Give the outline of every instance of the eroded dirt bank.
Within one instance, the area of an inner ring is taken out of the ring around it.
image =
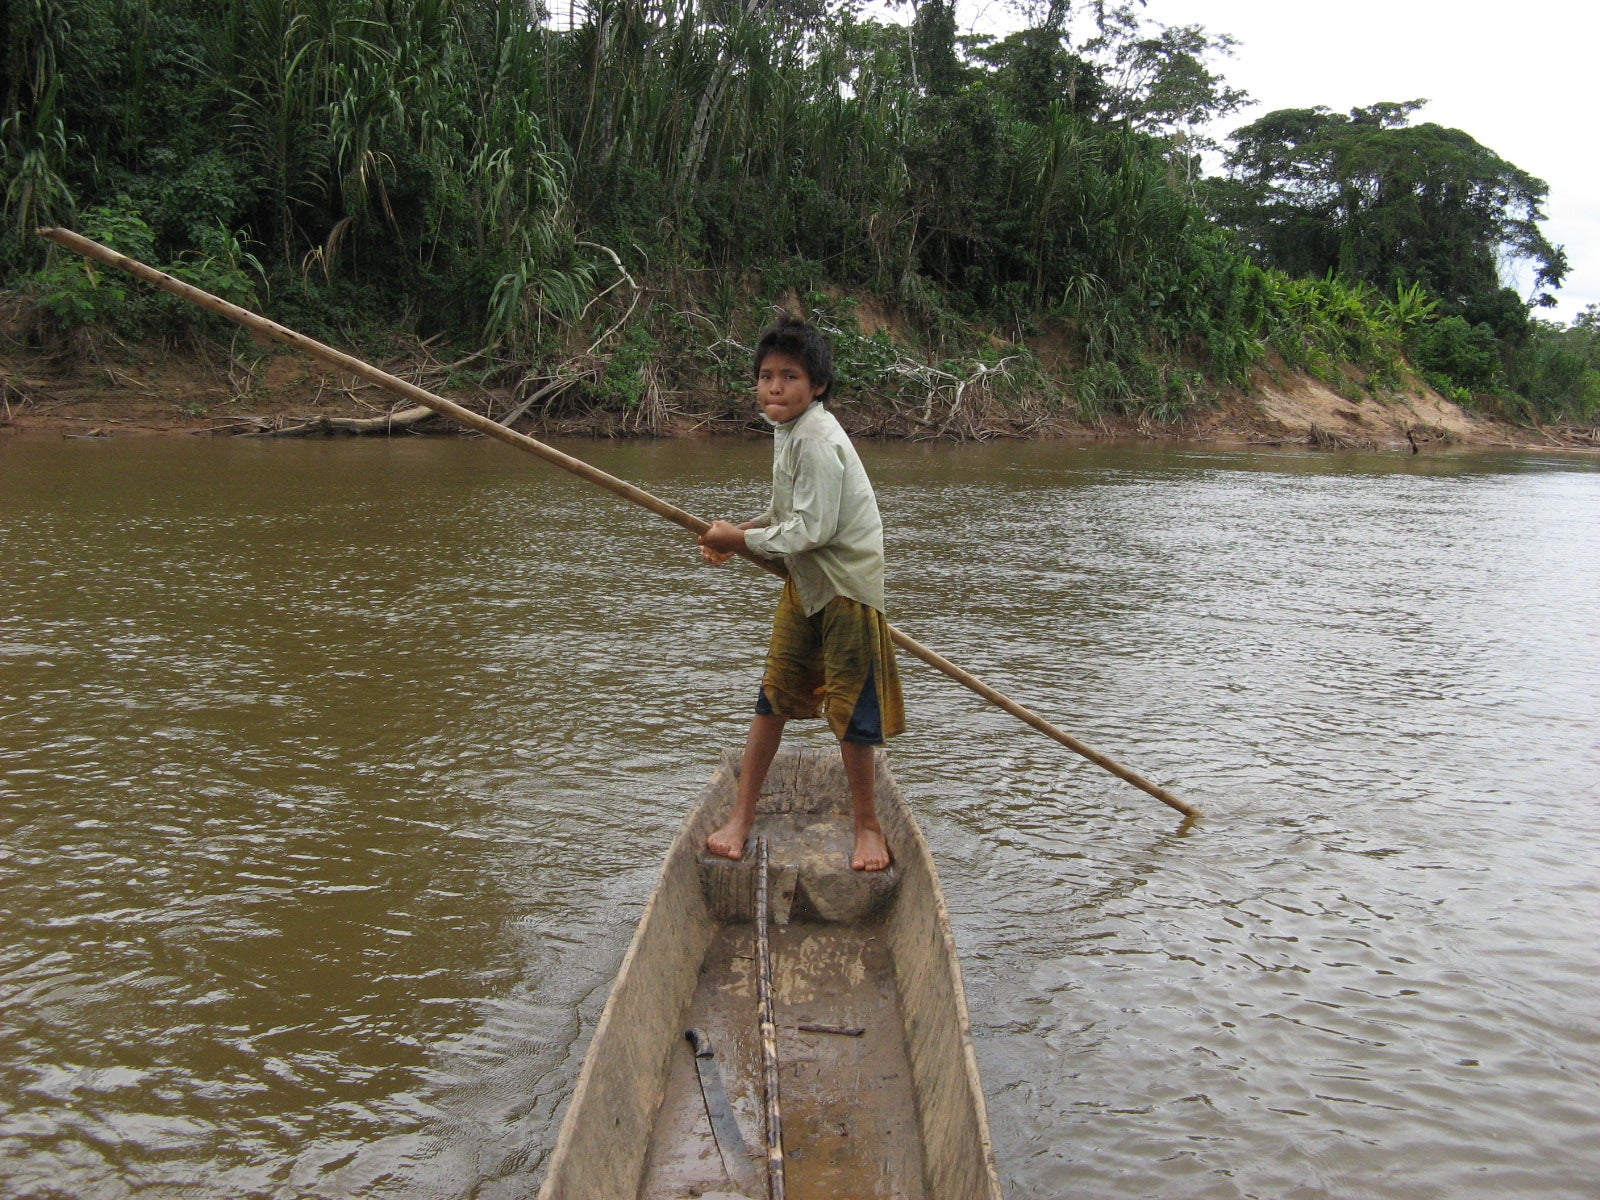
[[[65,362],[15,350],[0,354],[0,436],[90,438],[145,436],[303,436],[352,433],[417,435],[452,431],[448,421],[419,412],[376,386],[288,350],[258,355],[247,369],[239,360],[145,350]],[[854,435],[917,438],[999,437],[1181,440],[1404,451],[1446,446],[1600,450],[1600,430],[1519,426],[1466,410],[1423,386],[1375,397],[1350,388],[1355,400],[1305,375],[1279,367],[1260,370],[1249,390],[1234,392],[1174,423],[1110,416],[1085,421],[1060,404],[1035,406],[1024,421],[994,402],[966,416],[959,428],[923,422],[845,394],[834,409]],[[528,432],[605,436],[704,436],[760,428],[742,395],[711,391],[656,395],[636,408],[621,412],[584,402],[581,388],[546,390],[535,379],[514,387],[483,386],[460,368],[472,364],[439,362],[422,348],[385,369]]]

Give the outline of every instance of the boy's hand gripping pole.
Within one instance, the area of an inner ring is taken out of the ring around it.
[[[75,253],[123,271],[241,325],[290,346],[456,421],[460,424],[522,450],[668,520],[698,536],[707,530],[710,523],[594,466],[345,353],[63,228],[40,228],[37,234]],[[1040,732],[1190,818],[1198,817],[1200,812],[1170,792],[1083,743],[891,625],[890,632],[895,644]],[[741,548],[738,555],[776,575],[785,575],[782,565]]]

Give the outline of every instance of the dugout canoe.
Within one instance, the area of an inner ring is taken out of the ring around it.
[[[848,791],[837,753],[783,751],[769,772],[752,837],[765,836],[770,854],[768,903],[786,1197],[792,1200],[998,1200],[1001,1194],[953,936],[930,850],[880,752],[877,767],[877,808],[895,863],[888,872],[858,873],[848,867],[853,840]],[[728,751],[673,842],[596,1028],[547,1167],[539,1200],[623,1200],[766,1196],[763,1052],[757,1017],[754,853],[737,863],[706,854],[703,841],[732,810],[740,758]],[[691,1028],[714,1049],[712,1079],[685,1035]]]

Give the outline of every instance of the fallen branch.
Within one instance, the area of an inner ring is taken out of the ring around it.
[[[1313,422],[1309,427],[1305,440],[1306,444],[1319,449],[1340,450],[1368,450],[1377,449],[1376,444],[1372,439],[1348,435],[1324,428]]]
[[[408,429],[436,415],[433,409],[422,405],[397,411],[392,411],[382,416],[369,418],[354,418],[324,417],[320,419],[321,425],[329,432],[341,432],[353,434],[389,434],[396,430]]]
[[[581,376],[557,378],[534,392],[513,411],[500,420],[500,424],[510,427],[534,405],[540,401],[556,394],[577,381]]]
[[[593,356],[596,350],[608,337],[622,329],[633,313],[643,294],[643,289],[628,271],[615,251],[601,244],[585,241],[577,241],[577,245],[586,246],[603,251],[613,262],[622,277],[631,287],[633,294],[629,304],[622,317],[606,330],[596,337],[586,352],[586,356]],[[580,322],[592,305],[618,286],[614,283],[592,299],[585,307],[579,317]]]

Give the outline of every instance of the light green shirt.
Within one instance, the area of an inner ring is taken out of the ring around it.
[[[808,616],[822,609],[835,596],[846,596],[881,612],[885,611],[883,531],[874,491],[851,441],[835,417],[819,402],[815,402],[791,421],[775,426],[772,499],[768,509],[757,521],[762,527],[746,531],[746,546],[761,556],[783,558]]]

